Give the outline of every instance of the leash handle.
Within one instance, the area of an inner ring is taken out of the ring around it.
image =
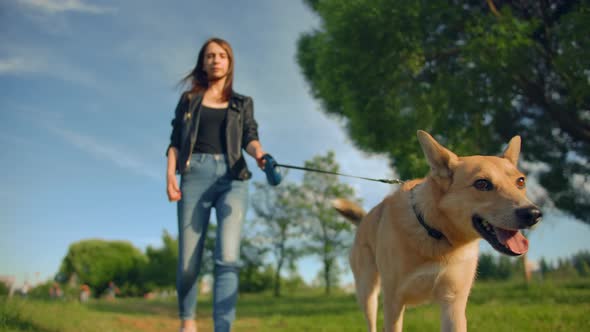
[[[264,171],[266,175],[267,181],[271,186],[277,186],[282,180],[282,175],[281,175],[279,165],[273,157],[269,153],[262,156],[265,161]]]

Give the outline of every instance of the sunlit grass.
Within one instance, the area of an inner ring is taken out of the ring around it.
[[[471,294],[467,312],[469,331],[590,331],[590,279],[564,282],[536,282],[530,285],[519,282],[477,282]],[[29,331],[54,332],[86,331],[90,332],[127,331],[177,331],[176,303],[174,298],[158,300],[130,299],[119,299],[115,301],[95,300],[83,304],[73,301],[49,301],[15,298],[8,300],[3,297],[0,301],[0,331]],[[307,291],[277,298],[269,294],[240,294],[235,331],[365,331],[365,324],[362,314],[358,309],[353,295],[346,294],[324,295],[319,291]],[[404,331],[438,331],[440,310],[435,304],[407,309],[404,321]],[[206,297],[199,300],[197,312],[200,331],[212,331],[211,300]],[[378,325],[382,324],[381,313]]]

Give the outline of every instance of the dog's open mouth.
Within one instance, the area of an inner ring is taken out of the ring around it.
[[[490,243],[494,249],[506,255],[517,256],[524,254],[528,251],[528,240],[524,237],[520,231],[504,229],[497,227],[489,223],[482,218],[476,215],[473,215],[472,220],[474,227],[488,243]]]

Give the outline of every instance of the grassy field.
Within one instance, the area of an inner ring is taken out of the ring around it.
[[[527,286],[519,282],[493,283],[476,282],[467,308],[468,328],[472,331],[590,331],[590,279],[576,281],[535,283]],[[118,299],[114,301],[96,300],[83,304],[72,301],[47,301],[15,298],[8,300],[3,297],[0,301],[0,331],[80,332],[143,331],[177,331],[176,306],[174,299],[164,300]],[[304,293],[290,295],[277,299],[265,294],[241,294],[238,306],[238,317],[233,331],[365,331],[365,324],[361,313],[358,309],[353,295],[340,294],[328,296],[308,291]],[[404,331],[439,331],[439,308],[433,304],[406,310]],[[200,331],[212,331],[210,298],[203,298],[198,305],[199,324]]]

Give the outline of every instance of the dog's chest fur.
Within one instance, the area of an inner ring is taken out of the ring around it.
[[[398,285],[396,292],[401,299],[402,297],[407,305],[417,305],[425,302],[438,301],[449,301],[458,296],[460,292],[469,292],[474,278],[478,255],[477,245],[472,248],[464,248],[458,252],[452,254],[439,261],[426,260],[409,268],[402,266],[398,266],[399,270],[396,280],[389,280]],[[392,272],[386,267],[379,273],[383,276]]]

